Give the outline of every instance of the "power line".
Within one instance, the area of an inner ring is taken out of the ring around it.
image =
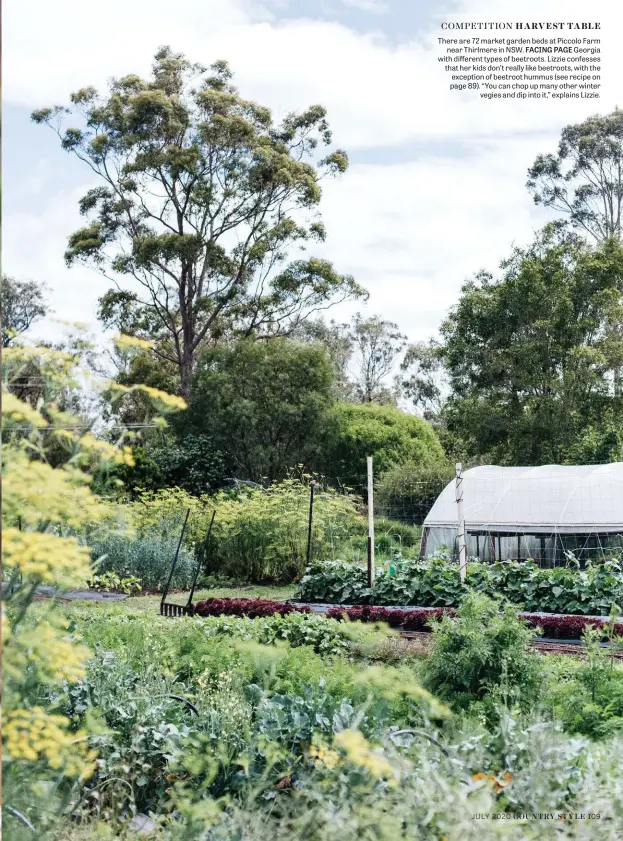
[[[156,428],[162,428],[160,424],[152,423],[144,424],[126,424],[114,425],[106,428],[103,432],[118,430],[130,430]],[[77,425],[75,426],[61,427],[53,426],[41,428],[45,431],[77,431],[84,430],[91,431],[94,425]],[[4,423],[2,428],[11,431],[30,431],[36,428],[33,426],[8,426]]]

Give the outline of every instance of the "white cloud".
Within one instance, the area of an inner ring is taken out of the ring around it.
[[[55,319],[87,323],[93,328],[96,324],[97,299],[109,288],[110,283],[96,272],[86,268],[67,269],[63,260],[68,234],[85,223],[78,213],[77,201],[91,184],[87,182],[83,188],[47,196],[45,204],[33,204],[33,209],[27,212],[7,212],[3,224],[3,267],[10,274],[44,283],[52,290],[51,301],[53,310],[52,317],[36,329],[37,335],[52,337],[59,332]]]
[[[168,0],[109,0],[99,14],[81,0],[58,0],[54,4],[42,0],[9,0],[4,9],[4,58],[6,74],[4,96],[6,101],[38,107],[67,101],[69,92],[89,84],[103,85],[109,77],[130,72],[147,73],[154,51],[164,43],[183,48],[187,44],[201,43],[208,33],[213,37],[227,28],[247,25],[250,19],[242,3],[235,0],[177,0],[174,5]],[[199,60],[203,51],[194,57]]]
[[[373,14],[386,14],[389,10],[389,4],[380,0],[341,0],[342,4],[346,7]]]
[[[178,0],[174,11],[166,0],[124,2],[112,0],[95,28],[92,13],[78,0],[58,0],[53,5],[39,0],[24,3],[12,2],[5,10],[4,65],[4,100],[37,106],[66,101],[68,92],[86,84],[102,85],[108,77],[132,71],[146,72],[153,53],[164,41],[195,59],[206,61],[223,57],[229,60],[246,95],[253,96],[281,112],[315,102],[326,104],[339,141],[350,148],[404,143],[415,139],[520,132],[554,127],[587,113],[582,100],[568,100],[552,105],[545,102],[483,101],[470,94],[449,93],[447,76],[438,61],[437,37],[443,33],[434,22],[421,39],[393,46],[378,33],[362,34],[337,23],[317,20],[270,19],[265,7],[239,0]],[[584,0],[523,2],[503,12],[490,0],[470,0],[466,16],[473,20],[544,19],[583,20],[588,17],[602,21],[606,64],[605,95],[598,107],[612,108],[616,102],[614,59],[619,49],[615,38],[623,19],[621,8],[609,0],[595,0],[588,15]]]
[[[391,166],[355,166],[341,183],[331,184],[326,193],[324,216],[328,231],[327,253],[341,267],[346,266],[372,292],[368,310],[378,312],[408,328],[412,338],[424,338],[437,329],[443,316],[454,302],[461,284],[481,268],[495,271],[501,258],[507,255],[514,244],[525,244],[543,223],[543,213],[532,204],[523,186],[526,169],[543,143],[542,138],[498,142],[475,148],[469,158],[457,160],[439,158]]]
[[[526,243],[543,221],[523,187],[526,168],[543,145],[543,137],[476,146],[470,156],[460,159],[434,158],[403,164],[354,165],[343,178],[325,183],[322,213],[329,235],[323,251],[341,271],[351,273],[372,293],[367,309],[399,323],[412,339],[423,338],[436,331],[443,316],[454,302],[461,283],[482,267],[495,271],[500,259],[508,254],[513,243]],[[47,281],[53,288],[56,315],[95,324],[97,299],[111,285],[97,273],[81,267],[66,269],[62,259],[67,235],[81,224],[76,203],[83,189],[51,196],[44,207],[25,213],[6,214],[4,225],[4,263],[14,273]],[[344,320],[362,304],[347,304],[330,314]]]
[[[490,0],[465,0],[460,14],[445,15],[450,20],[594,20],[602,22],[604,97],[594,101],[528,102],[483,101],[470,94],[450,94],[446,75],[437,59],[438,19],[418,38],[394,46],[377,31],[363,34],[333,22],[278,17],[278,7],[237,0],[146,0],[110,0],[95,24],[92,10],[78,0],[10,2],[4,8],[4,100],[36,107],[66,101],[68,92],[86,84],[104,85],[108,77],[133,71],[146,73],[156,48],[165,42],[196,60],[229,59],[242,93],[272,107],[278,114],[316,102],[326,104],[336,143],[350,151],[383,149],[384,160],[392,161],[388,147],[424,142],[429,149],[450,139],[462,140],[473,153],[450,158],[426,154],[411,162],[355,166],[343,179],[327,185],[322,209],[329,233],[326,249],[340,271],[352,273],[373,292],[369,308],[397,321],[416,338],[435,329],[466,276],[484,265],[492,268],[508,251],[513,239],[525,241],[540,221],[524,188],[525,172],[537,152],[554,148],[561,127],[592,112],[610,110],[617,103],[617,41],[623,19],[621,6],[608,0],[595,0],[588,9],[584,0],[529,0],[501,5]],[[27,214],[11,212],[11,195],[4,194],[4,264],[13,273],[47,280],[55,286],[55,309],[65,317],[93,321],[96,299],[108,285],[86,269],[66,270],[61,259],[67,235],[79,225],[75,201],[84,190],[54,195],[47,188],[41,162],[33,162],[33,210]]]

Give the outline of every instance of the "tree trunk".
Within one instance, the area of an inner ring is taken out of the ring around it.
[[[180,392],[185,401],[188,402],[191,388],[194,370],[194,354],[185,347],[182,353],[179,364],[180,376]]]

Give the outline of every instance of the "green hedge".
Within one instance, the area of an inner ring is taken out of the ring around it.
[[[467,583],[470,588],[493,597],[504,597],[520,608],[530,612],[559,613],[586,615],[608,615],[613,605],[623,606],[623,572],[620,562],[609,561],[582,571],[572,568],[542,569],[530,562],[469,563],[467,567]],[[458,606],[465,591],[460,582],[458,565],[441,558],[433,558],[426,561],[408,561],[400,565],[393,575],[387,570],[378,570],[374,587],[368,589],[366,570],[363,566],[338,561],[312,565],[300,582],[297,597],[304,601],[342,604],[416,605],[429,607]]]

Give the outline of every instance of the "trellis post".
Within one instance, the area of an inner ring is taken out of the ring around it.
[[[371,456],[367,456],[368,502],[368,585],[370,588],[374,586],[375,576],[374,530],[374,509],[373,486],[373,460]]]
[[[465,584],[466,576],[466,569],[467,559],[463,493],[462,463],[456,463],[456,493],[457,513],[458,535],[459,566],[461,583]]]

